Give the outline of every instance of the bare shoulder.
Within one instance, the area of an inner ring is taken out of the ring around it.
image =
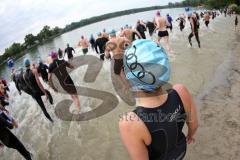
[[[191,105],[192,100],[191,95],[188,90],[184,85],[180,84],[175,84],[173,87],[179,95],[184,105],[184,107],[187,107],[186,109],[188,110],[189,105],[190,107]]]
[[[134,128],[132,127],[136,125],[133,125],[138,123],[139,123],[139,117],[133,112],[129,112],[120,116],[119,125],[120,130],[130,130]]]
[[[32,70],[33,74],[36,74],[34,75],[38,74],[37,69],[33,68]]]
[[[189,96],[190,96],[190,94],[187,88],[182,84],[175,84],[173,87],[173,89],[177,91],[177,92],[180,96],[181,98],[185,98]]]

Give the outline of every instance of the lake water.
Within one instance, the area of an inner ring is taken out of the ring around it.
[[[20,97],[11,82],[10,87],[11,91],[11,103],[10,110],[19,123],[19,129],[15,129],[14,132],[34,155],[34,159],[41,160],[125,160],[129,159],[128,155],[120,140],[118,129],[118,125],[119,117],[124,113],[133,109],[133,107],[128,105],[119,97],[115,91],[111,81],[110,66],[110,61],[105,61],[99,74],[94,83],[88,83],[84,82],[83,77],[86,71],[86,66],[78,68],[71,73],[71,75],[76,85],[91,88],[102,91],[106,91],[116,96],[118,100],[118,104],[116,108],[110,112],[98,118],[82,122],[68,122],[60,120],[54,113],[55,105],[46,104],[47,108],[55,122],[53,125],[46,120],[40,108],[30,96],[24,94]],[[200,95],[204,93],[210,84],[215,85],[222,79],[216,79],[215,74],[221,64],[227,63],[225,60],[230,56],[229,51],[225,46],[231,43],[233,33],[228,30],[222,31],[225,25],[229,24],[231,21],[222,17],[220,17],[210,24],[210,30],[201,24],[200,37],[202,43],[202,49],[198,49],[195,41],[193,38],[193,48],[189,47],[187,37],[190,32],[189,23],[182,34],[177,27],[177,23],[174,21],[174,29],[170,36],[171,46],[175,54],[175,58],[171,58],[172,73],[171,78],[171,83],[181,83],[187,86],[196,99]],[[15,62],[16,69],[22,65],[22,61],[24,57],[28,57],[36,62],[38,56],[45,60],[50,51],[60,48],[64,49],[68,42],[75,48],[82,34],[88,38],[92,32],[95,35],[104,28],[109,31],[113,28],[117,29],[128,24],[134,26],[137,19],[152,20],[156,11],[145,12],[111,19],[81,28],[62,35],[47,43],[34,49]],[[91,110],[101,103],[101,100],[84,96],[80,96],[82,107],[85,112]],[[15,151],[11,150],[5,148],[1,156],[2,160],[20,160],[21,156]],[[168,13],[176,19],[179,14],[184,12],[184,9],[167,9],[162,11],[162,15]],[[64,99],[71,99],[68,95],[57,93],[50,90],[54,97],[55,104]],[[1,70],[1,76],[9,77],[9,70],[5,68]],[[77,56],[83,55],[78,48],[77,50]],[[96,54],[92,52],[88,54],[95,56]],[[214,79],[216,83],[211,82]]]

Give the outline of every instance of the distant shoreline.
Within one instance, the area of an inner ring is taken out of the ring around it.
[[[166,5],[162,6],[153,6],[149,7],[137,8],[120,11],[104,14],[99,16],[95,16],[90,18],[83,19],[78,22],[73,22],[65,27],[62,31],[61,33],[52,36],[47,39],[45,39],[42,43],[38,43],[30,47],[18,54],[12,57],[15,61],[16,60],[25,55],[25,51],[26,52],[39,46],[39,45],[43,45],[48,41],[53,40],[53,39],[73,30],[78,29],[85,26],[89,25],[106,20],[122,16],[124,16],[138,13],[143,12],[154,10],[163,9],[174,9]],[[0,69],[6,64],[7,60],[6,58],[1,64],[0,62]],[[180,8],[178,7],[173,7],[176,8]]]

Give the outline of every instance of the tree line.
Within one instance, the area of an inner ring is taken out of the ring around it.
[[[172,8],[179,7],[194,7],[203,6],[203,4],[206,8],[213,9],[222,9],[226,7],[227,7],[232,4],[236,4],[236,6],[238,6],[233,8],[235,12],[236,11],[239,15],[240,13],[240,0],[185,0],[181,2],[171,3],[169,3],[168,6]]]
[[[43,28],[36,36],[32,34],[27,34],[24,39],[24,43],[15,43],[15,42],[9,47],[5,49],[4,54],[0,56],[0,65],[4,64],[6,61],[8,57],[17,58],[18,58],[24,55],[24,51],[25,51],[28,49],[30,49],[38,45],[39,44],[41,44],[48,40],[57,36],[61,34],[63,29],[56,27],[51,29],[49,26],[44,26]]]

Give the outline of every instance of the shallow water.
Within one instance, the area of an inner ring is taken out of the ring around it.
[[[55,121],[54,125],[50,124],[44,117],[42,112],[35,102],[28,95],[24,94],[20,97],[11,84],[12,96],[10,109],[19,123],[20,128],[13,131],[30,150],[34,155],[34,159],[43,160],[49,159],[60,160],[93,160],[97,159],[102,160],[124,160],[129,159],[128,155],[120,140],[118,129],[118,121],[121,115],[128,111],[134,109],[124,102],[117,96],[119,102],[116,108],[107,114],[98,118],[82,122],[66,122],[59,119],[54,113],[55,106],[47,103],[47,109]],[[210,29],[206,29],[205,26],[201,25],[200,38],[203,49],[198,49],[194,39],[193,40],[194,48],[189,48],[188,43],[187,36],[190,31],[189,25],[182,34],[177,28],[175,23],[175,28],[170,37],[171,44],[176,58],[171,59],[172,72],[171,83],[181,83],[186,85],[192,94],[196,97],[206,91],[209,85],[216,85],[221,78],[214,78],[217,70],[226,70],[227,67],[218,67],[223,63],[229,64],[223,61],[230,55],[231,48],[225,46],[230,46],[234,38],[234,32],[229,29],[233,19],[227,19],[223,17],[218,17],[215,21],[210,23]],[[141,13],[112,19],[85,27],[65,34],[55,39],[49,43],[39,47],[25,56],[34,59],[39,55],[44,58],[50,50],[55,48],[62,47],[68,42],[71,44],[76,44],[81,34],[86,33],[97,32],[104,27],[107,29],[118,28],[123,25],[135,22],[138,18],[151,20],[154,14],[154,10],[149,12]],[[86,66],[74,70],[71,75],[77,85],[96,89],[108,92],[117,95],[111,81],[110,70],[110,61],[105,61],[99,74],[95,82],[91,83],[87,83],[83,81],[83,76],[86,71]],[[80,96],[83,110],[88,111],[100,104],[101,100],[88,97]],[[11,159],[16,160],[22,159],[16,151],[5,148],[0,159],[7,160]],[[69,99],[69,96],[51,91],[54,96],[55,104],[59,103],[63,99]],[[178,15],[183,9],[176,9],[174,10],[164,10],[172,15]],[[3,75],[7,76],[7,71],[2,71]],[[19,59],[17,63],[18,66],[23,59]],[[82,55],[79,49],[77,55]],[[92,52],[90,55],[94,55]]]

